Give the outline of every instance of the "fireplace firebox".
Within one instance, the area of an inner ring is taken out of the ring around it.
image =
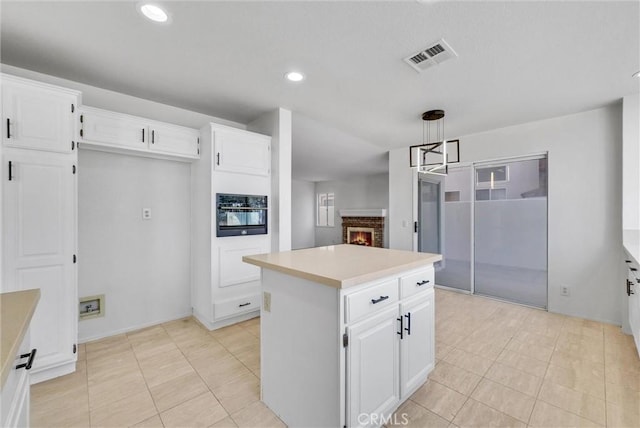
[[[375,247],[384,247],[384,231],[386,210],[381,209],[377,210],[340,210],[340,214],[342,218],[342,242],[344,243]]]
[[[374,246],[375,229],[370,227],[347,227],[347,243],[352,244],[366,246]]]

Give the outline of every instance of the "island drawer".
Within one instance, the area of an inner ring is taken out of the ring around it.
[[[400,277],[401,298],[405,298],[416,294],[422,291],[433,287],[435,279],[434,268],[430,267],[425,269]]]
[[[380,309],[385,308],[393,304],[397,304],[399,297],[397,279],[392,279],[346,296],[345,309],[345,320],[348,324],[368,314],[372,314]]]
[[[261,294],[253,294],[221,301],[214,303],[214,315],[215,319],[220,319],[248,312],[259,310],[261,306]]]

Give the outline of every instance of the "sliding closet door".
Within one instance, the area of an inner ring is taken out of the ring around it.
[[[495,163],[475,166],[474,175],[475,185],[474,226],[474,265],[475,293],[490,296],[537,307],[546,308],[547,302],[547,157],[532,159]]]
[[[443,261],[436,267],[435,282],[439,285],[470,291],[472,278],[471,269],[471,237],[472,190],[471,181],[471,167],[460,167],[458,168],[450,168],[448,174],[444,179],[444,206]]]

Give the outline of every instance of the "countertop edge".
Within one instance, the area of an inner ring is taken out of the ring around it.
[[[442,260],[442,255],[435,255],[421,260],[414,260],[396,265],[389,268],[383,269],[341,280],[307,272],[297,269],[256,259],[251,256],[243,256],[242,260],[247,263],[293,276],[339,289],[344,289],[348,288],[396,274],[409,270],[416,269],[436,262]]]
[[[625,251],[629,256],[629,257],[633,258],[636,265],[640,265],[640,230],[636,229],[624,229],[623,232],[623,247]]]
[[[0,386],[3,387],[11,370],[12,365],[15,360],[14,358],[17,353],[26,333],[27,332],[41,294],[39,289],[21,291],[4,293],[0,293],[0,307],[2,311],[0,314],[0,319],[3,323],[0,327],[0,332],[3,347],[2,352],[3,359],[0,369],[1,373]],[[5,306],[12,302],[6,299],[14,300],[17,293],[21,293],[19,297],[27,300],[23,302],[13,302],[20,306],[9,309]],[[5,331],[9,329],[8,324],[4,318],[16,316],[16,320],[9,332]],[[4,348],[6,339],[11,341],[8,354]],[[10,335],[7,339],[6,334]]]

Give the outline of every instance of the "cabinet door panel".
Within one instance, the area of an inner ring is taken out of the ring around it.
[[[242,257],[246,255],[259,254],[269,252],[265,246],[248,245],[238,246],[237,244],[234,246],[221,246],[219,249],[219,287],[225,287],[248,282],[260,280],[260,268],[242,261]]]
[[[151,143],[150,147],[152,151],[163,153],[183,155],[194,157],[198,157],[198,145],[199,131],[191,129],[175,126],[160,124],[154,124],[150,126],[151,133]]]
[[[47,155],[32,151],[21,150],[6,153],[5,162],[12,161],[12,177],[10,181],[5,177],[3,181],[3,228],[5,232],[3,246],[5,261],[3,276],[2,291],[41,288],[41,298],[35,312],[31,326],[32,346],[38,349],[38,355],[34,363],[33,371],[54,364],[75,359],[71,348],[75,342],[77,302],[73,257],[75,246],[75,176],[72,171],[73,162],[61,155]]]
[[[83,141],[90,143],[98,143],[118,147],[122,147],[140,150],[144,150],[148,149],[150,137],[148,128],[145,122],[129,116],[106,111],[102,111],[85,109],[81,112],[82,118]]]
[[[270,138],[262,135],[252,134],[246,132],[220,131],[216,130],[214,134],[215,142],[214,167],[216,171],[222,171],[233,172],[256,175],[268,175],[270,172]]]
[[[369,426],[376,426],[384,415],[388,415],[389,411],[395,407],[399,401],[399,361],[398,308],[394,306],[376,316],[347,328],[349,339],[349,345],[347,349],[347,389],[348,419],[350,427]]]
[[[3,82],[2,89],[2,107],[3,111],[2,138],[5,145],[10,146],[68,153],[72,150],[71,143],[74,139],[74,131],[75,115],[72,111],[71,105],[77,103],[75,97],[36,87],[31,87],[27,85]],[[11,125],[7,131],[7,119]]]
[[[434,292],[432,288],[423,292],[417,297],[401,305],[401,314],[404,318],[404,324],[408,329],[410,321],[410,332],[406,331],[400,346],[401,361],[400,365],[401,387],[401,398],[405,399],[427,380],[428,375],[434,367],[435,363],[434,334]]]

